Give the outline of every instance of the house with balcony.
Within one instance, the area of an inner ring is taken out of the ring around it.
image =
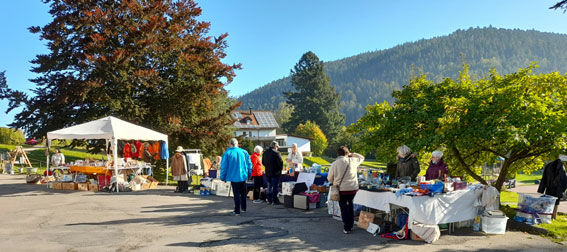
[[[296,136],[286,135],[277,135],[276,130],[279,126],[271,111],[257,111],[249,110],[247,111],[233,111],[232,116],[235,121],[233,125],[235,137],[240,138],[249,138],[255,145],[259,145],[265,148],[269,147],[272,141],[277,141],[281,151],[286,152],[289,147],[295,142],[301,152],[310,152],[310,139]]]

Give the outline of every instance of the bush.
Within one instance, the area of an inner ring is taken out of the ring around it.
[[[21,130],[12,129],[3,127],[0,127],[0,144],[19,145],[20,145],[24,144],[26,140],[24,134]]]

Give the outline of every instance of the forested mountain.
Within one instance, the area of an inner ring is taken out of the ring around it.
[[[392,102],[391,91],[409,83],[409,78],[424,72],[430,79],[438,81],[445,77],[456,77],[462,66],[463,58],[470,65],[472,76],[483,76],[489,69],[494,68],[500,73],[511,73],[534,62],[540,66],[535,72],[547,72],[558,71],[562,73],[567,72],[567,35],[532,31],[490,28],[472,28],[465,30],[459,30],[449,35],[407,43],[388,49],[365,53],[335,61],[325,63],[326,72],[331,79],[331,84],[335,86],[341,95],[341,111],[346,114],[346,125],[354,122],[364,114],[364,107],[368,104],[380,103],[386,100]],[[290,77],[274,81],[239,98],[243,103],[242,108],[275,110],[279,102],[286,101],[282,93],[291,90]]]

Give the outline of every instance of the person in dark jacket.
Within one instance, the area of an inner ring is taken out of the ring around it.
[[[433,151],[431,161],[425,175],[427,181],[428,180],[438,179],[443,180],[445,176],[445,175],[449,176],[449,172],[447,164],[444,163],[442,158],[443,156],[443,152],[439,151]]]
[[[552,196],[557,197],[554,210],[552,215],[552,219],[556,218],[557,211],[560,200],[563,194],[567,188],[567,175],[564,167],[563,162],[567,162],[567,156],[563,155],[560,155],[559,159],[545,165],[543,169],[544,170],[542,178],[538,188],[538,192],[544,194]]]
[[[277,142],[273,141],[270,148],[264,153],[262,159],[262,163],[265,168],[265,174],[268,179],[268,190],[266,194],[268,202],[268,204],[272,204],[277,205],[281,204],[278,198],[278,189],[283,167],[283,161],[280,153],[278,150],[279,146]]]
[[[416,157],[416,154],[412,153],[410,148],[408,146],[404,145],[397,148],[398,156],[397,154],[398,162],[396,172],[396,178],[410,177],[412,180],[416,180],[417,176],[420,171],[419,163]]]

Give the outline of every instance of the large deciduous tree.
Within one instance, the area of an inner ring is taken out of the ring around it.
[[[319,125],[326,136],[332,139],[339,133],[345,121],[345,115],[339,112],[340,102],[340,95],[330,83],[330,78],[326,75],[323,62],[312,52],[310,51],[304,54],[291,72],[292,76],[291,81],[295,91],[284,93],[287,99],[287,103],[293,105],[294,109],[288,122],[284,124],[284,129],[288,132],[292,132],[299,124],[311,121]]]
[[[32,61],[35,65],[31,70],[39,76],[31,80],[37,85],[30,95],[4,87],[0,93],[0,98],[10,99],[9,111],[23,105],[11,126],[25,129],[28,134],[39,137],[52,130],[111,115],[161,131],[170,135],[172,144],[178,144],[212,153],[220,151],[232,134],[229,126],[232,122],[229,112],[239,105],[228,97],[224,85],[233,80],[234,72],[241,65],[227,65],[221,62],[225,55],[227,33],[216,37],[207,36],[210,23],[196,20],[202,11],[193,0],[158,0],[154,1],[136,0],[104,0],[82,1],[44,0],[45,4],[50,4],[53,20],[45,26],[28,28],[31,32],[40,34],[41,39],[46,40],[50,53],[39,55]]]
[[[522,171],[533,171],[541,168],[544,161],[551,159],[558,153],[567,150],[567,76],[554,73],[536,75],[532,73],[532,67],[521,69],[517,72],[503,76],[493,71],[485,78],[475,81],[470,79],[466,65],[457,80],[449,79],[436,83],[428,80],[424,76],[414,79],[401,90],[393,92],[396,101],[391,107],[387,102],[367,107],[367,113],[351,129],[360,132],[367,151],[377,150],[377,156],[386,160],[395,155],[395,147],[405,143],[415,151],[425,152],[441,148],[446,150],[445,160],[449,163],[452,173],[465,173],[484,184],[488,183],[479,175],[481,166],[486,162],[493,163],[496,158],[502,157],[504,161],[499,176],[495,182],[495,187],[500,190],[507,176]]]
[[[316,123],[310,121],[306,121],[305,124],[299,124],[294,133],[301,137],[306,137],[312,140],[310,144],[312,153],[317,156],[320,156],[327,147],[328,145],[327,139],[325,135],[320,128]]]

